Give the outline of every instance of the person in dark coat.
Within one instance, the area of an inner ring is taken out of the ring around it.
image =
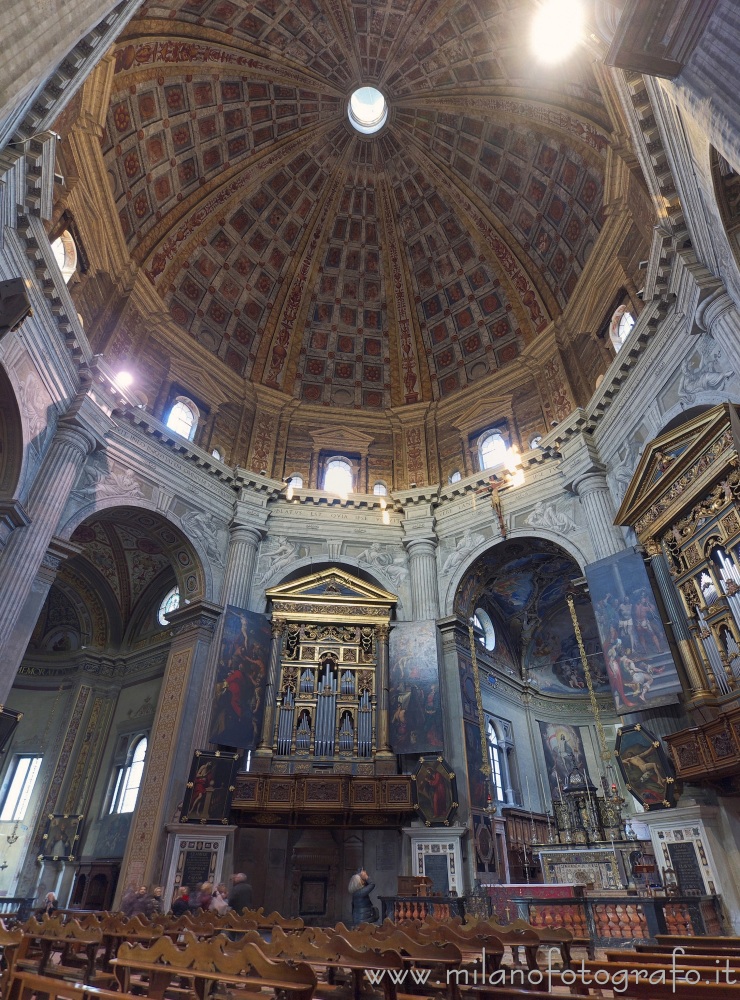
[[[351,879],[348,886],[348,890],[352,896],[352,921],[354,925],[366,922],[374,922],[378,915],[377,910],[370,900],[370,894],[375,888],[375,883],[371,881],[367,872],[362,867]]]
[[[187,886],[181,886],[178,890],[177,895],[172,905],[171,912],[177,918],[188,912],[190,908],[189,903],[189,891]]]
[[[237,873],[232,876],[232,889],[228,899],[229,906],[239,914],[245,909],[252,909],[252,887],[248,882],[245,873]]]

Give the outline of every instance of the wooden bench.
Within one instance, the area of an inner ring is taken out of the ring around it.
[[[3,991],[3,1000],[28,1000],[32,997],[46,996],[49,1000],[141,1000],[132,996],[79,983],[70,983],[59,979],[30,972],[16,971],[11,979],[7,994]]]
[[[97,981],[108,983],[112,981],[112,977],[103,972],[96,972],[96,957],[102,942],[102,932],[99,926],[83,928],[75,920],[64,924],[61,918],[53,917],[40,920],[32,916],[23,928],[23,938],[16,955],[15,963],[18,970],[65,979],[80,980],[87,984]],[[54,956],[58,956],[58,962],[53,961]]]
[[[197,1000],[205,1000],[219,983],[230,988],[228,993],[235,994],[242,990],[259,990],[267,988],[292,1000],[311,1000],[317,981],[314,971],[304,961],[293,964],[268,958],[256,944],[236,944],[221,935],[208,941],[199,941],[190,937],[183,948],[179,948],[164,934],[150,946],[122,944],[116,958],[111,962],[122,991],[129,993],[133,976],[146,977],[148,981],[146,995],[153,1000],[162,1000],[173,979],[178,978],[191,980]]]

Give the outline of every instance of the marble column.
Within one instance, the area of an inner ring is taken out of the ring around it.
[[[71,491],[86,459],[98,443],[94,433],[70,419],[61,418],[53,440],[32,485],[25,507],[30,523],[13,531],[0,555],[0,602],[2,606],[0,622],[0,704],[5,702],[36,622],[23,612]]]
[[[384,624],[376,627],[377,675],[378,687],[376,697],[377,729],[377,736],[376,743],[378,756],[392,756],[389,738],[389,626]]]
[[[203,685],[205,669],[217,621],[222,609],[206,601],[197,601],[179,608],[168,616],[172,629],[172,639],[151,734],[146,763],[119,878],[118,898],[126,885],[159,882],[164,856],[165,830],[183,797],[191,764],[194,745],[195,722],[204,693]]]
[[[439,615],[436,551],[436,540],[429,538],[410,538],[404,542],[408,553],[412,596],[412,616],[414,620],[435,620]]]
[[[592,469],[576,479],[573,485],[582,504],[590,533],[596,561],[624,550],[625,544],[620,530],[614,526],[615,509],[604,471]]]
[[[232,524],[230,531],[230,544],[227,556],[227,563],[222,591],[222,602],[225,608],[230,605],[245,610],[249,608],[249,599],[262,533],[259,529],[241,524]],[[212,707],[212,696],[216,678],[223,625],[219,625],[212,645],[203,689],[204,693],[198,712],[194,736],[195,744],[202,749],[207,745]]]
[[[257,562],[259,546],[264,532],[258,528],[242,524],[232,524],[231,529],[231,538],[222,595],[224,604],[248,610],[251,587]]]
[[[273,737],[275,721],[276,702],[278,694],[283,643],[283,637],[286,627],[286,622],[281,619],[273,619],[271,623],[272,635],[268,676],[265,692],[263,722],[260,740],[256,755],[257,757],[272,756]]]

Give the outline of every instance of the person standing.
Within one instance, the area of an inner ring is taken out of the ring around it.
[[[369,898],[371,892],[375,889],[375,885],[364,868],[360,868],[350,880],[348,890],[352,897],[352,921],[354,925],[364,922],[375,922],[378,917],[378,911]]]
[[[177,918],[182,916],[189,911],[190,907],[189,902],[189,890],[187,886],[181,886],[178,890],[171,909],[173,915]]]
[[[232,889],[228,899],[229,906],[239,914],[245,909],[252,909],[252,888],[247,880],[247,876],[243,873],[237,873],[232,876]]]

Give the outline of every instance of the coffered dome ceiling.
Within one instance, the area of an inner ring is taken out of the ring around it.
[[[444,397],[512,363],[567,305],[600,232],[610,124],[590,59],[584,51],[555,71],[534,64],[527,41],[533,5],[505,0],[383,0],[371,3],[346,0],[165,0],[144,6],[116,47],[114,85],[102,147],[121,226],[131,257],[157,292],[170,319],[239,375],[304,402],[379,409]],[[350,93],[366,84],[379,88],[388,102],[388,123],[373,137],[357,133],[346,116]]]

